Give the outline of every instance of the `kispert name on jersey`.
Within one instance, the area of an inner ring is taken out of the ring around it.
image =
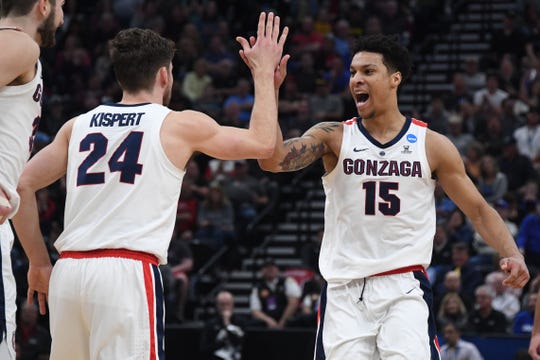
[[[110,127],[117,126],[121,127],[130,126],[138,126],[140,122],[142,117],[145,113],[144,112],[134,113],[119,113],[102,112],[92,115],[89,127]]]

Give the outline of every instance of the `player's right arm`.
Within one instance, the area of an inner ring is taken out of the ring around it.
[[[35,67],[39,57],[40,51],[38,44],[34,41],[25,33],[13,30],[0,31],[0,42],[2,45],[2,51],[0,51],[0,82],[0,88],[12,84],[23,84],[31,80],[35,74]]]
[[[533,329],[531,333],[531,339],[529,349],[529,354],[533,360],[540,360],[540,299],[539,299],[537,299],[535,308],[534,321]],[[539,298],[540,298],[540,288],[539,290]]]
[[[17,190],[20,196],[20,205],[17,214],[12,218],[12,222],[19,239],[29,260],[28,283],[28,301],[32,302],[34,292],[37,292],[40,311],[41,314],[45,314],[46,310],[45,304],[48,292],[49,279],[52,268],[46,246],[40,228],[38,211],[35,193],[40,189],[51,184],[65,175],[67,166],[67,152],[73,121],[72,119],[61,128],[52,142],[36,154],[26,165],[20,178]]]
[[[325,155],[332,153],[332,142],[337,139],[341,140],[342,124],[338,122],[322,122],[315,125],[308,130],[300,137],[288,139],[283,142],[283,136],[281,130],[278,125],[276,146],[272,157],[258,160],[260,167],[264,170],[274,172],[284,172],[300,170],[308,166]]]

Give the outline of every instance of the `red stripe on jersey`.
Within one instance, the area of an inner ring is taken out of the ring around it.
[[[98,250],[82,251],[64,251],[60,254],[60,258],[71,258],[75,259],[96,258],[102,258],[106,257],[121,258],[137,260],[155,265],[157,266],[159,264],[158,260],[156,256],[148,253],[126,249],[96,249]]]
[[[428,127],[427,123],[424,122],[420,120],[413,118],[411,120],[413,124],[423,127]]]
[[[355,116],[354,118],[344,121],[344,124],[347,125],[352,125],[356,123],[357,122],[357,118]]]
[[[395,269],[379,273],[370,276],[375,277],[389,275],[398,274],[416,271],[421,271],[425,274],[427,275],[427,274],[423,266],[419,265],[411,265],[413,266],[409,266]]]
[[[145,289],[147,300],[147,304],[149,320],[150,340],[150,360],[156,360],[156,348],[155,325],[155,320],[154,297],[154,288],[152,275],[151,270],[151,265],[143,264],[144,281],[145,285]]]

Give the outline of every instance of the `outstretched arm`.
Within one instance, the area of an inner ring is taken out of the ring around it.
[[[334,140],[341,140],[342,124],[338,122],[323,122],[315,125],[304,133],[301,137],[288,139],[284,141],[281,130],[278,126],[277,133],[277,141],[273,156],[267,159],[259,159],[259,165],[264,170],[274,172],[286,172],[299,170],[308,166],[313,163],[324,155],[332,151],[330,142]]]
[[[20,196],[20,205],[19,210],[12,220],[15,230],[29,260],[28,283],[28,302],[32,304],[34,293],[37,293],[40,311],[41,315],[46,313],[46,302],[50,275],[52,268],[39,223],[39,217],[35,194],[38,190],[51,184],[63,176],[66,172],[68,139],[71,132],[72,120],[60,129],[53,142],[37,153],[26,165],[20,178],[17,190]]]
[[[521,288],[526,284],[530,277],[522,255],[519,251],[511,234],[496,210],[492,208],[482,196],[466,173],[463,162],[455,146],[444,136],[428,130],[427,143],[429,162],[439,181],[444,191],[466,215],[472,222],[474,226],[486,243],[495,249],[502,258],[500,262],[501,269],[508,275],[502,284],[512,287]]]

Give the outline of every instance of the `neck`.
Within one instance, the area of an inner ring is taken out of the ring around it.
[[[34,39],[38,44],[40,40],[39,34],[37,30],[38,26],[37,22],[29,16],[22,16],[16,17],[10,16],[12,17],[8,17],[0,19],[0,27],[9,27],[14,28],[23,32],[24,32]]]
[[[163,97],[156,95],[152,93],[146,92],[130,93],[124,92],[120,103],[125,105],[145,103],[150,103],[163,104]]]
[[[391,139],[400,132],[405,122],[406,118],[398,110],[387,113],[367,119],[363,119],[362,122],[363,125],[371,135],[381,142]]]

